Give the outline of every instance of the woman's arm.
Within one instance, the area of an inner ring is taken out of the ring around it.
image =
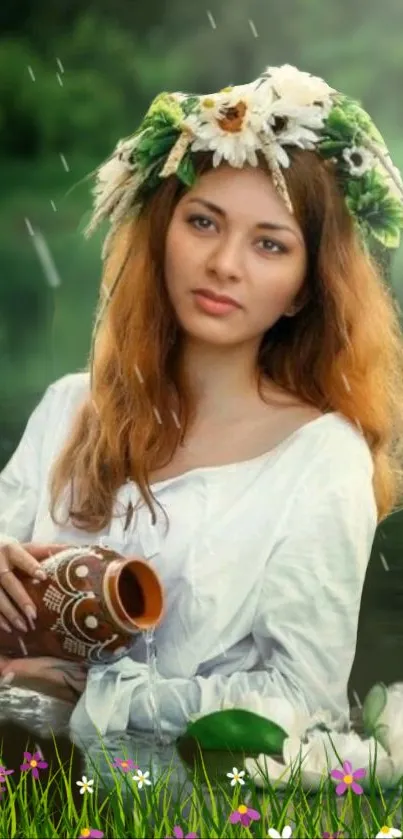
[[[41,400],[30,416],[22,437],[17,448],[0,474],[0,544],[13,539],[22,542],[30,542],[37,511],[40,487],[42,454],[45,443],[45,437],[49,414],[49,408],[54,392],[54,385],[51,385],[46,391]]]
[[[16,687],[30,689],[57,698],[62,699],[75,705],[85,688],[88,668],[88,664],[79,662],[71,661],[50,657],[44,657],[13,659],[0,656],[0,674],[4,684],[11,684]]]

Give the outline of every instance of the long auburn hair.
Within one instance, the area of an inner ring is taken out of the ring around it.
[[[72,481],[68,515],[75,527],[95,533],[110,524],[115,493],[129,477],[136,483],[155,523],[154,497],[148,479],[149,473],[168,464],[196,414],[196,405],[178,364],[183,337],[164,284],[164,255],[166,234],[174,209],[185,188],[174,175],[169,177],[148,200],[139,217],[120,226],[104,268],[99,307],[121,273],[99,328],[94,353],[92,392],[77,413],[68,439],[53,467],[50,484],[52,520],[60,525],[55,509],[64,488]],[[263,335],[257,359],[257,380],[260,393],[263,376],[323,412],[339,411],[360,428],[370,447],[374,464],[374,489],[378,511],[378,522],[387,516],[401,499],[403,476],[403,345],[398,306],[384,279],[380,264],[363,249],[330,165],[319,158],[314,151],[291,150],[292,165],[283,172],[297,219],[304,236],[308,257],[305,306],[293,317],[282,317]],[[212,167],[208,152],[193,156],[199,174]]]

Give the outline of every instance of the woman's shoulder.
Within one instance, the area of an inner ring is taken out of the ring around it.
[[[71,423],[72,419],[90,393],[90,378],[89,373],[83,372],[66,374],[49,384],[36,410],[39,421],[40,417],[45,418],[47,430],[56,426],[62,428]]]
[[[64,410],[69,407],[73,408],[80,405],[90,394],[90,375],[86,372],[67,373],[51,383],[48,387],[44,396],[45,400],[50,400],[54,407]]]
[[[82,395],[88,395],[90,391],[90,376],[89,372],[84,371],[69,373],[64,375],[51,383],[47,390],[55,396],[60,398],[67,397],[73,397],[77,396],[78,398]]]
[[[269,388],[266,394],[271,400],[274,396],[277,402],[272,403],[280,408],[280,420],[285,428],[289,425],[295,429],[290,433],[285,433],[284,446],[296,458],[315,467],[328,466],[333,463],[346,466],[361,462],[372,472],[373,462],[371,451],[358,419],[350,419],[340,411],[334,410],[325,412],[288,392]]]
[[[369,444],[358,421],[350,419],[337,410],[326,413],[322,413],[304,426],[305,438],[305,446],[301,446],[301,455],[307,457],[309,452],[309,460],[312,466],[322,470],[327,469],[338,472],[345,470],[349,472],[354,469],[362,467],[372,475],[373,471],[373,458]]]

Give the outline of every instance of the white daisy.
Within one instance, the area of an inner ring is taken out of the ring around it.
[[[273,133],[275,142],[276,156],[281,166],[287,168],[290,162],[287,154],[283,147],[285,145],[297,146],[304,149],[313,149],[319,138],[316,132],[323,127],[325,117],[321,109],[313,106],[301,107],[288,104],[282,99],[273,103],[270,109],[270,113],[267,119],[264,130],[269,134]]]
[[[243,777],[245,775],[245,771],[243,770],[239,772],[238,771],[236,767],[233,767],[233,769],[232,773],[226,773],[228,777],[232,778],[230,786],[234,786],[238,783],[241,785],[245,784],[245,780],[244,782]]]
[[[278,96],[285,100],[291,101],[296,105],[303,107],[310,106],[319,101],[323,102],[324,106],[329,107],[331,94],[338,92],[333,89],[322,79],[302,71],[292,65],[286,64],[279,67],[267,67],[263,75],[267,78],[267,83],[274,88]]]
[[[374,161],[372,154],[364,148],[357,146],[354,146],[343,149],[342,156],[347,163],[350,174],[359,177],[373,167]]]
[[[376,835],[376,839],[398,839],[398,837],[402,837],[402,831],[393,827],[389,827],[385,825],[380,830]]]
[[[265,111],[271,103],[271,94],[259,93],[250,84],[223,89],[217,94],[200,98],[199,109],[188,117],[184,122],[194,133],[195,139],[192,144],[192,151],[206,150],[213,152],[213,166],[218,166],[224,158],[232,166],[240,168],[247,163],[255,167],[258,163],[256,152],[260,147],[258,133],[261,129]]]
[[[93,793],[94,791],[92,785],[94,784],[94,780],[87,780],[87,778],[84,774],[82,777],[82,781],[77,781],[76,783],[80,788],[81,786],[80,793],[80,794],[84,794],[86,792]]]
[[[137,774],[132,776],[133,780],[135,780],[138,785],[139,789],[143,789],[142,788],[144,784],[149,785],[151,785],[151,781],[148,778],[149,774],[149,770],[144,773],[139,769],[138,768],[137,773]]]

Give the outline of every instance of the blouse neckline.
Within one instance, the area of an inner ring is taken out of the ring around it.
[[[214,466],[196,467],[180,474],[156,482],[150,483],[150,488],[158,488],[178,480],[197,474],[223,474],[236,468],[250,467],[271,458],[280,450],[285,447],[293,441],[300,438],[308,429],[318,426],[330,417],[341,416],[336,412],[328,412],[305,423],[298,428],[269,450],[260,455],[246,460]],[[133,483],[130,479],[128,483]]]

